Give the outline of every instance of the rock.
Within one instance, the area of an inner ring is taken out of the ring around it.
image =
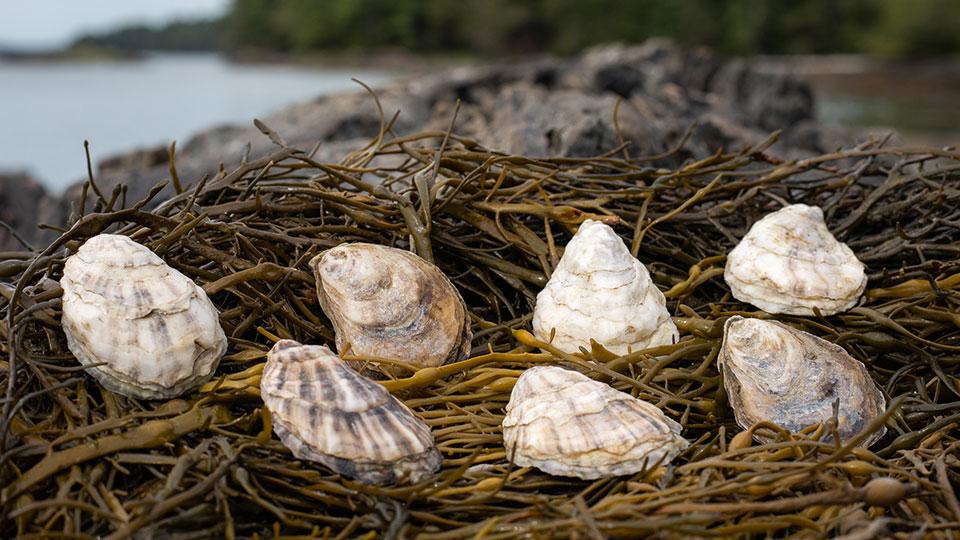
[[[707,83],[721,64],[721,59],[707,49],[686,50],[678,47],[668,40],[655,38],[638,45],[610,44],[597,46],[586,50],[568,71],[565,80],[568,85],[592,90],[598,92],[611,92],[626,98],[638,93],[656,93],[660,87],[666,84],[673,84],[696,93],[704,93],[707,89]]]
[[[610,95],[599,96],[576,90],[548,91],[523,82],[503,89],[486,103],[484,108],[492,112],[485,130],[478,138],[494,148],[510,153],[534,156],[593,156],[609,151],[621,143],[613,122],[613,114],[617,98]],[[645,136],[643,119],[635,107],[625,106],[619,110],[619,122],[622,135],[629,140],[642,143],[646,150],[661,151],[664,143]]]
[[[710,83],[711,90],[719,95],[721,99],[733,105],[741,117],[743,123],[757,126],[766,130],[786,129],[800,121],[813,118],[813,95],[807,84],[790,75],[755,71],[744,60],[734,60],[722,67]]]
[[[16,237],[14,232],[27,242],[32,243],[36,235],[37,213],[40,203],[46,196],[46,191],[40,183],[26,173],[12,173],[6,174],[0,173],[0,220],[10,228],[0,226],[0,251],[21,251],[27,249]]]

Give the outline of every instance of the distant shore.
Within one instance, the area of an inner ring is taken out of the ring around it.
[[[294,65],[304,67],[333,68],[354,67],[391,71],[416,72],[434,69],[441,69],[487,62],[503,61],[504,59],[465,53],[433,53],[419,54],[393,48],[368,51],[353,50],[292,53],[247,49],[232,51],[208,50],[187,51],[155,50],[141,50],[135,51],[92,45],[75,45],[64,48],[33,50],[0,48],[0,61],[12,63],[107,61],[137,61],[146,59],[154,54],[216,54],[234,63],[261,65]]]
[[[0,49],[0,61],[12,63],[19,62],[30,62],[34,63],[45,62],[86,61],[101,61],[105,60],[116,61],[136,61],[144,58],[148,53],[144,51],[126,51],[97,47],[76,46],[59,49],[27,50],[9,49]]]

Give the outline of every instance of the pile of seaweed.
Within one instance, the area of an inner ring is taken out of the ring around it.
[[[598,157],[542,159],[500,154],[446,131],[397,136],[386,122],[376,140],[338,163],[319,163],[260,123],[279,150],[208,179],[182,183],[171,165],[172,198],[126,203],[123,189],[103,194],[92,177],[87,185],[93,208],[79,207],[70,228],[42,252],[5,253],[0,272],[4,320],[2,327],[0,458],[0,536],[29,538],[382,537],[462,538],[744,535],[948,538],[960,534],[960,375],[960,153],[933,147],[887,147],[884,139],[807,160],[781,161],[767,151],[773,141],[669,168],[656,165],[681,152],[635,158],[623,147]],[[443,269],[469,305],[475,338],[469,359],[380,381],[430,424],[445,461],[438,475],[420,484],[379,487],[352,482],[317,464],[296,460],[273,435],[258,390],[266,351],[277,337],[308,343],[333,343],[332,327],[320,310],[307,261],[321,251],[346,241],[373,242],[412,250]],[[831,317],[775,317],[840,345],[865,364],[887,398],[888,411],[859,438],[846,444],[835,443],[820,429],[778,434],[772,443],[756,444],[735,425],[716,364],[723,323],[729,316],[772,317],[733,299],[721,276],[726,254],[759,217],[795,201],[822,207],[831,230],[868,266],[869,285],[861,304],[847,312]],[[105,231],[130,235],[201,285],[220,310],[230,347],[212,382],[176,400],[140,401],[113,394],[85,375],[69,352],[59,323],[62,263],[85,239]],[[692,446],[671,463],[633,476],[590,481],[559,478],[508,464],[499,428],[512,386],[525,368],[544,363],[568,366],[658,406],[681,425]],[[589,218],[612,224],[664,292],[682,337],[677,344],[617,357],[600,348],[572,356],[539,341],[528,332],[533,304],[578,224]],[[854,444],[885,423],[888,433],[868,450]]]

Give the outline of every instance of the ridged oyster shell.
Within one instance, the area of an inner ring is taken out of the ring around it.
[[[758,307],[766,312],[808,316],[814,315],[813,307],[818,308],[823,315],[831,315],[851,308],[856,304],[867,284],[864,266],[847,245],[836,240],[827,228],[821,208],[800,204],[794,204],[767,215],[753,225],[741,241],[728,255],[724,275],[734,297]]]
[[[219,322],[218,312],[203,290],[183,274],[167,265],[154,252],[123,235],[101,234],[88,240],[66,262],[60,283],[63,290],[62,323],[69,348],[82,365],[104,364],[86,369],[105,387],[114,392],[137,398],[154,399],[172,398],[208,380],[215,370],[227,346],[227,341]]]
[[[271,349],[261,380],[261,396],[272,417],[274,431],[297,458],[320,462],[340,474],[366,483],[379,484],[409,481],[416,482],[438,470],[442,460],[429,427],[408,408],[379,384],[358,374],[325,346],[303,345],[291,340],[280,340]]]
[[[680,436],[681,426],[667,417],[655,406],[593,380],[578,372],[554,366],[536,366],[525,371],[514,386],[502,425],[504,442],[508,458],[518,466],[532,466],[550,474],[588,479],[632,474],[659,464],[667,464],[689,444]]]
[[[367,243],[345,243],[321,253],[310,262],[315,273],[319,300],[324,313],[330,318],[335,330],[337,350],[342,352],[348,342],[351,354],[402,360],[418,367],[434,367],[466,357],[469,352],[472,335],[466,306],[458,291],[440,269],[412,253],[399,249]]]
[[[645,266],[632,256],[620,237],[606,224],[587,219],[567,245],[560,261],[544,289],[538,294],[532,324],[535,336],[549,342],[552,331],[556,331],[552,344],[563,351],[575,353],[582,347],[589,350],[591,338],[612,352],[619,355],[652,347],[674,343],[680,335],[665,306],[665,298],[653,282]]]
[[[844,442],[861,431],[871,421],[883,413],[886,406],[884,397],[862,363],[853,358],[841,347],[810,334],[778,322],[734,316],[725,323],[725,334],[718,361],[722,370],[725,389],[739,426],[746,429],[760,421],[770,421],[792,432],[820,423],[825,423],[832,418],[834,403],[839,397],[838,432]],[[885,429],[879,429],[860,445],[867,447],[884,435]],[[762,442],[768,440],[755,431],[754,438]]]

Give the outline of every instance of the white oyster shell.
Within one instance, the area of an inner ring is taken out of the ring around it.
[[[833,417],[833,403],[839,399],[838,432],[843,441],[849,440],[885,411],[885,399],[862,363],[851,357],[840,346],[778,322],[734,316],[726,322],[724,339],[718,360],[723,372],[724,386],[738,424],[745,429],[761,421],[773,422],[792,432],[820,423],[825,423]],[[883,436],[885,429],[879,429],[860,445],[868,446]],[[756,431],[753,437],[761,442],[769,440]]]
[[[60,283],[63,290],[62,323],[69,348],[82,365],[103,364],[87,369],[106,389],[135,398],[160,399],[175,397],[209,379],[226,349],[227,341],[218,319],[218,312],[203,290],[183,274],[167,265],[154,252],[123,235],[101,234],[88,240],[66,262]]]
[[[359,375],[325,346],[302,345],[292,340],[280,340],[271,350],[261,378],[261,395],[272,416],[273,428],[282,441],[296,457],[322,463],[338,473],[365,483],[381,484],[407,481],[415,482],[437,471],[442,461],[429,428],[423,421],[379,384]]]
[[[847,245],[836,240],[827,228],[821,208],[800,204],[794,204],[767,215],[753,225],[743,239],[728,255],[724,276],[735,298],[754,305],[767,312],[809,316],[814,314],[813,308],[818,308],[822,314],[829,315],[844,311],[854,306],[865,289],[867,282],[864,266]]]
[[[681,426],[667,417],[655,406],[593,380],[578,372],[554,366],[536,366],[525,371],[514,386],[502,425],[504,442],[508,458],[518,466],[532,466],[550,474],[588,479],[632,474],[659,464],[666,465],[689,444],[680,436]]]
[[[632,256],[620,237],[606,224],[587,219],[567,245],[561,260],[544,289],[538,294],[532,324],[535,336],[549,342],[552,331],[556,331],[552,344],[563,351],[575,353],[582,347],[589,350],[591,338],[617,355],[676,342],[679,334],[665,306],[665,298],[653,282],[645,266]]]

